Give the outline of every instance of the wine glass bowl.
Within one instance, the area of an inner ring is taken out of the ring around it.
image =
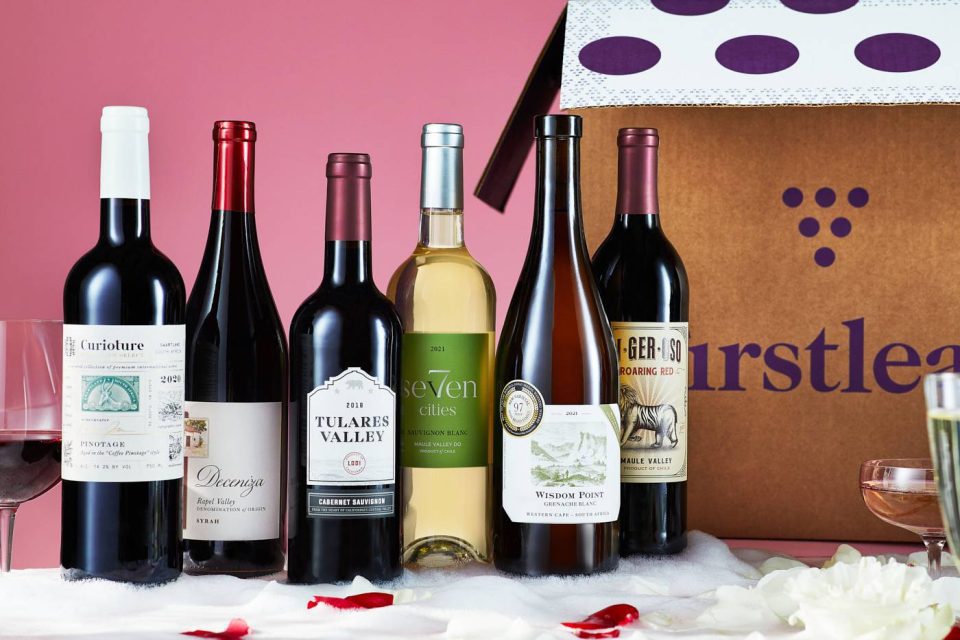
[[[860,490],[865,504],[871,512],[885,522],[910,531],[920,536],[927,550],[930,572],[935,577],[939,575],[941,552],[945,542],[945,530],[939,504],[938,493],[932,459],[878,459],[864,462],[860,469]]]
[[[44,493],[60,480],[61,430],[61,393],[62,323],[58,321],[25,320],[21,321],[0,321],[0,572],[10,571],[14,516],[19,505]]]

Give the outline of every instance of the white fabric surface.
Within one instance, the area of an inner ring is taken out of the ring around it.
[[[231,618],[243,617],[254,631],[247,638],[326,638],[335,639],[414,638],[535,640],[575,638],[560,622],[578,620],[595,611],[616,603],[633,604],[648,621],[621,630],[623,640],[677,638],[680,629],[684,640],[751,637],[696,629],[696,617],[716,601],[712,590],[722,585],[752,586],[762,576],[756,567],[770,555],[759,551],[738,551],[735,556],[721,540],[693,531],[687,551],[675,557],[623,560],[616,572],[592,577],[520,579],[506,577],[488,566],[471,566],[456,570],[405,571],[399,581],[377,587],[360,578],[348,585],[295,586],[269,580],[185,576],[164,587],[138,588],[101,581],[65,583],[55,569],[23,570],[0,576],[0,638],[180,638],[179,632],[197,629],[222,631]],[[308,611],[306,605],[313,595],[342,596],[370,591],[390,591],[397,594],[397,604],[383,609],[344,611],[321,605]],[[791,638],[796,631],[765,630],[763,638]]]

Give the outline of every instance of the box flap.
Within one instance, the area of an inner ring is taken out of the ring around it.
[[[808,105],[960,103],[960,0],[891,0],[569,0],[560,106],[567,108],[636,105]]]
[[[534,117],[549,111],[560,89],[566,15],[565,9],[556,22],[533,67],[474,192],[477,197],[502,213],[533,143],[532,127]]]

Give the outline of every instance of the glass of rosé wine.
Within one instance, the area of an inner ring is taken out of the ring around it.
[[[8,572],[11,566],[14,517],[20,504],[38,497],[57,483],[60,478],[61,435],[61,391],[62,323],[58,321],[29,320],[23,321],[0,321],[0,572]]]
[[[860,489],[865,504],[872,513],[886,522],[908,530],[920,536],[927,551],[929,572],[932,578],[939,577],[941,569],[941,555],[945,542],[945,532],[938,499],[938,493],[932,461],[928,459],[880,459],[863,462],[860,471]]]

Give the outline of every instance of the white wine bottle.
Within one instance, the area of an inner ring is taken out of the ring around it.
[[[404,500],[404,561],[426,566],[445,566],[471,560],[487,561],[490,556],[489,479],[492,418],[492,369],[495,323],[495,290],[490,276],[468,251],[463,238],[462,126],[454,124],[426,124],[422,136],[423,155],[419,243],[413,253],[396,271],[388,288],[403,322],[401,413],[401,454]]]

